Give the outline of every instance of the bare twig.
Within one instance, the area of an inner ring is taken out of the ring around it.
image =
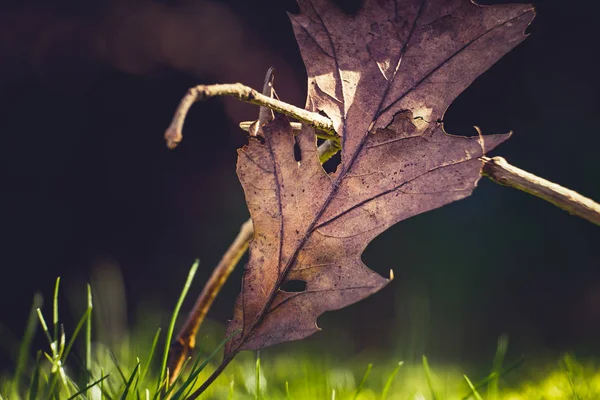
[[[250,125],[248,131],[251,136],[257,136],[261,128],[268,123],[274,120],[274,115],[273,111],[267,107],[260,106],[259,111],[259,118]],[[274,67],[270,67],[267,72],[264,81],[262,94],[269,98],[273,98],[275,94],[274,85]]]
[[[518,189],[547,201],[562,209],[597,225],[600,225],[600,205],[592,200],[583,196],[576,192],[544,179],[511,165],[503,157],[481,157],[484,162],[483,171],[483,175],[495,182],[502,185],[512,187]]]
[[[248,220],[241,227],[240,231],[234,241],[225,253],[204,287],[186,321],[175,340],[171,345],[169,353],[168,368],[171,373],[171,377],[177,377],[184,362],[190,355],[195,346],[196,336],[199,328],[210,308],[215,298],[242,256],[245,252],[254,233],[252,221]]]
[[[249,132],[251,131],[251,127],[255,124],[256,121],[244,121],[239,123],[239,127],[243,130]],[[290,124],[294,133],[299,132],[301,129],[301,123],[297,122],[290,122]]]
[[[339,138],[336,133],[331,120],[319,114],[308,111],[278,100],[264,95],[253,89],[240,83],[233,84],[201,85],[189,89],[186,95],[181,101],[176,111],[171,124],[164,134],[169,148],[175,148],[182,139],[182,129],[185,118],[192,104],[197,101],[216,96],[232,96],[237,98],[242,101],[262,106],[283,114],[293,117],[318,129],[317,136],[326,139],[338,140]]]

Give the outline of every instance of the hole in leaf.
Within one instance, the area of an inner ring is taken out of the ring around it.
[[[339,165],[341,162],[341,152],[338,152],[323,164],[323,166],[324,170],[328,173],[334,173],[337,169]]]
[[[298,137],[294,136],[294,157],[297,162],[300,162],[302,159],[301,150],[297,140],[297,138]]]
[[[288,292],[304,292],[306,289],[306,282],[301,280],[289,280],[282,285],[280,289],[283,291]]]
[[[354,15],[362,8],[363,4],[363,0],[335,0],[334,3],[339,7],[341,11],[348,15]]]

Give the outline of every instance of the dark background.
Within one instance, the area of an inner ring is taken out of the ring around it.
[[[281,98],[298,106],[304,103],[306,75],[285,12],[295,10],[294,1],[232,0],[210,2],[201,0],[163,1],[140,0],[82,1],[17,0],[0,3],[0,236],[0,276],[1,366],[5,366],[14,349],[8,337],[21,335],[34,292],[39,289],[46,299],[46,314],[55,278],[62,275],[67,299],[103,268],[118,268],[123,276],[132,326],[153,310],[171,310],[193,259],[202,259],[186,310],[248,215],[235,173],[236,151],[246,140],[236,123],[257,118],[257,108],[230,100],[211,100],[194,106],[187,120],[184,143],[175,151],[167,150],[161,137],[186,89],[194,84],[239,81],[260,89],[266,68],[276,66],[276,88]],[[420,352],[453,361],[490,360],[499,334],[508,333],[514,353],[552,354],[568,350],[595,356],[600,350],[600,229],[531,196],[483,180],[472,197],[403,222],[376,239],[364,255],[367,265],[384,274],[392,267],[397,278],[388,288],[363,302],[319,319],[325,331],[310,339],[312,343],[328,344],[334,332],[345,331],[355,344],[354,352],[369,347],[390,349],[409,358]],[[445,116],[447,132],[472,135],[476,124],[487,134],[514,130],[514,136],[494,152],[513,164],[600,200],[600,164],[597,157],[600,135],[597,126],[599,98],[597,14],[592,1],[535,1],[538,12],[527,40],[488,71],[454,102]],[[229,318],[240,284],[241,268],[236,270],[209,315],[220,323]],[[350,13],[356,4],[341,2]]]

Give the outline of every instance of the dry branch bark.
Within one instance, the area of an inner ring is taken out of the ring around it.
[[[574,191],[566,188],[511,165],[503,157],[482,157],[484,163],[482,175],[499,184],[517,189],[540,198],[572,214],[582,218],[597,225],[600,225],[600,205],[589,198],[585,197]]]
[[[272,110],[295,118],[316,128],[319,132],[318,136],[325,139],[332,139],[337,140],[338,136],[334,129],[332,121],[326,117],[297,107],[262,94],[254,89],[239,83],[232,84],[200,85],[189,89],[187,93],[181,101],[174,115],[173,119],[164,136],[167,142],[167,146],[171,149],[175,148],[182,139],[182,128],[186,117],[190,108],[195,102],[217,96],[232,96],[242,101],[268,108]]]
[[[254,234],[253,226],[251,220],[247,220],[241,227],[238,235],[225,253],[201,292],[192,310],[188,316],[184,325],[181,329],[177,337],[170,347],[168,363],[169,373],[172,381],[177,377],[184,362],[190,355],[195,346],[197,333],[217,295],[244,253],[246,252],[248,245]]]

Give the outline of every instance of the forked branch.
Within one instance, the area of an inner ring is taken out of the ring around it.
[[[318,136],[325,139],[340,140],[334,128],[331,120],[324,116],[297,107],[268,96],[264,95],[253,89],[240,83],[232,84],[200,85],[189,89],[187,93],[181,101],[176,111],[171,124],[164,135],[167,142],[167,146],[173,150],[182,139],[182,129],[185,118],[191,106],[197,101],[207,99],[216,96],[232,96],[242,101],[268,108],[279,113],[287,115],[314,127],[319,131]]]

